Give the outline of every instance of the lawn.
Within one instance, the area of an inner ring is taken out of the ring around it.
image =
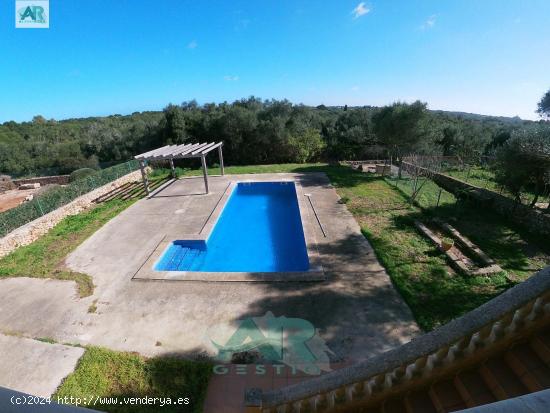
[[[76,282],[80,297],[85,297],[91,295],[94,289],[93,280],[88,275],[71,271],[65,267],[64,262],[67,255],[108,221],[132,204],[132,200],[127,201],[115,200],[99,205],[77,215],[66,217],[45,235],[27,246],[22,246],[10,254],[0,259],[0,277],[19,277],[48,278],[62,280],[71,280]]]
[[[307,170],[318,170],[323,171],[327,164],[319,163],[314,164],[283,164],[261,165],[233,166],[225,167],[225,174],[247,174],[270,173],[286,173]],[[177,167],[176,170],[177,177],[188,176],[198,176],[203,174],[202,169],[183,168]],[[155,168],[150,175],[155,179],[161,179],[170,175],[170,170],[165,168]],[[208,168],[208,174],[213,175],[221,175],[221,169],[217,166]]]
[[[515,196],[496,182],[494,172],[489,169],[478,166],[473,166],[471,167],[467,167],[463,169],[455,169],[444,172],[445,174],[459,179],[472,185],[487,189],[501,194],[514,200]],[[530,204],[534,197],[534,193],[530,191],[526,191],[521,194],[521,202],[524,204]],[[539,202],[544,202],[548,200],[545,196],[540,196]]]
[[[499,192],[501,191],[501,187],[495,180],[494,172],[488,169],[478,166],[471,166],[460,169],[452,169],[444,172],[445,174],[459,179],[472,185]]]
[[[114,413],[176,412],[201,413],[208,383],[212,370],[211,364],[207,362],[191,361],[179,358],[167,357],[145,358],[135,353],[119,352],[97,347],[88,347],[79,362],[75,371],[66,378],[53,396],[54,401],[65,398],[78,398],[92,409]],[[129,398],[158,398],[164,400],[165,405],[161,407],[159,399],[155,405],[142,403],[126,404]],[[185,398],[189,399],[188,404],[175,404],[184,403]],[[168,397],[172,404],[167,404]]]

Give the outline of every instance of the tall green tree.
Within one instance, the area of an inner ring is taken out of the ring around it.
[[[538,104],[537,112],[541,117],[550,119],[550,90],[548,90],[542,98]]]
[[[329,129],[328,136],[328,151],[330,156],[333,160],[352,159],[360,158],[365,151],[365,147],[374,144],[370,126],[370,113],[364,108],[356,108],[354,109],[346,109],[339,114],[333,126]]]
[[[318,130],[309,127],[298,135],[292,136],[289,139],[288,143],[291,149],[292,162],[293,161],[300,163],[316,160],[326,146],[325,142],[322,139]]]
[[[177,105],[169,104],[164,110],[164,130],[165,142],[169,144],[180,144],[186,141],[188,137],[186,129],[185,115],[183,109]]]
[[[531,203],[531,207],[535,205],[541,194],[550,184],[550,127],[543,125],[537,125],[525,128],[513,132],[511,138],[497,150],[497,154],[495,166],[496,180],[507,188],[516,196],[516,200],[520,201],[522,192],[530,190],[534,193]]]
[[[399,165],[399,177],[401,177],[401,170],[402,158],[416,149],[422,138],[423,134],[420,127],[421,121],[425,118],[427,110],[426,103],[418,101],[411,104],[398,102],[380,109],[373,117],[374,127],[374,131],[381,144],[383,144],[397,161]]]

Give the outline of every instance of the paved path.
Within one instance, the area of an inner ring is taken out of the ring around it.
[[[32,395],[43,397],[48,397],[52,395],[65,377],[73,371],[79,359],[84,354],[84,348],[45,343],[32,339],[0,335],[0,386]]]

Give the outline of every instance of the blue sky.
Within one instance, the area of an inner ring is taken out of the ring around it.
[[[0,120],[29,120],[37,114],[56,119],[162,109],[166,104],[195,99],[200,103],[228,101],[253,95],[263,98],[287,98],[295,103],[337,105],[378,105],[418,99],[428,102],[430,108],[512,116],[535,119],[536,103],[550,86],[550,0],[442,0],[302,1],[298,0],[198,1],[166,0],[50,0],[50,29],[35,30],[15,29],[15,0],[2,0],[0,7]]]

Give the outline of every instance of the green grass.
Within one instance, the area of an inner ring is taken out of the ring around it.
[[[428,210],[427,212],[444,219],[475,243],[504,269],[510,278],[517,281],[522,281],[537,271],[550,264],[550,246],[545,238],[530,233],[490,210],[478,208],[473,204],[458,203]]]
[[[269,173],[286,173],[300,171],[311,168],[322,168],[328,165],[327,164],[317,163],[311,164],[282,164],[260,165],[238,166],[231,166],[225,167],[225,174],[246,174]],[[181,168],[177,166],[176,171],[177,177],[194,176],[198,176],[203,174],[202,169]],[[167,177],[171,174],[170,170],[165,168],[155,168],[151,174],[154,179],[161,179]],[[218,167],[208,167],[208,175],[220,175],[222,170]]]
[[[414,220],[422,216],[422,210],[411,204],[403,192],[392,184],[381,178],[364,176],[359,183],[351,186],[343,185],[338,188],[339,194],[350,198],[347,206],[358,221],[364,235],[368,238],[381,262],[387,270],[394,284],[413,312],[418,323],[426,332],[473,309],[507,289],[510,285],[503,274],[490,278],[482,277],[466,277],[456,273],[449,267],[443,254],[428,240],[418,233],[413,224]]]
[[[456,203],[456,198],[453,194],[443,190],[431,180],[419,176],[417,184],[418,193],[414,203],[421,208],[432,208],[437,206],[452,205]],[[414,185],[414,178],[405,177],[398,179],[394,177],[385,177],[386,182],[403,194],[407,200],[412,196]]]
[[[105,403],[91,404],[89,408],[112,413],[138,413],[157,412],[174,413],[188,412],[197,413],[201,412],[207,386],[212,370],[211,364],[207,362],[191,361],[179,358],[167,357],[145,358],[134,353],[118,352],[98,347],[88,347],[79,362],[76,369],[62,383],[53,396],[54,402],[60,398],[71,398],[90,399],[91,397],[112,398],[117,397],[119,402],[126,398],[134,397],[139,398],[147,397],[170,398],[175,401],[179,398],[189,398],[190,403],[186,405],[138,405],[111,404]]]
[[[0,278],[15,277],[47,278],[61,280],[71,280],[76,282],[80,297],[86,297],[93,293],[94,286],[91,277],[85,274],[74,272],[65,267],[64,262],[66,256],[104,224],[134,202],[128,201],[115,200],[99,205],[92,209],[76,215],[65,218],[46,234],[27,246],[22,246],[10,254],[0,259]]]
[[[49,337],[38,337],[40,338],[36,338],[36,340],[42,342],[50,344],[54,344],[57,343],[53,338]]]
[[[496,182],[494,172],[489,169],[483,168],[479,166],[473,166],[475,167],[460,169],[455,169],[443,172],[448,175],[457,178],[470,184],[496,192],[510,198],[515,199],[515,196]],[[521,202],[524,204],[530,204],[534,196],[532,191],[526,190],[521,195]],[[545,202],[545,197],[541,195],[539,202]]]
[[[461,180],[469,183],[473,185],[491,190],[498,192],[500,191],[500,187],[495,180],[495,174],[490,170],[486,169],[479,166],[473,166],[471,167],[466,167],[462,169],[453,169],[443,172],[447,175],[457,178]]]

